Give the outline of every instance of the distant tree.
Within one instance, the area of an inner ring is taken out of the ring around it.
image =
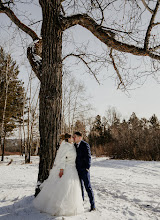
[[[160,160],[160,123],[156,115],[154,113],[149,120],[149,133],[147,137],[148,143],[147,148],[147,152],[149,155],[151,160]]]
[[[105,154],[107,150],[107,145],[111,140],[112,139],[110,131],[106,125],[107,125],[107,121],[106,118],[102,118],[102,120],[100,115],[97,115],[95,118],[94,123],[93,121],[92,127],[88,136],[88,139],[91,146],[92,152],[96,154],[98,156],[102,155],[100,154]]]
[[[19,71],[15,61],[13,61],[10,55],[5,53],[2,47],[0,49],[0,103],[0,128],[1,126],[0,135],[1,142],[2,156],[2,162],[4,158],[4,148],[6,135],[7,135],[11,134],[14,129],[22,122],[21,119],[23,115],[24,99],[24,89],[23,84],[18,78]]]
[[[153,116],[152,115],[149,121],[152,127],[155,128],[159,128],[160,124],[158,119],[156,115],[154,113]]]
[[[134,112],[133,112],[129,119],[129,123],[132,128],[138,127],[140,123],[140,120],[139,119]]]
[[[97,132],[98,135],[101,135],[102,133],[102,125],[101,116],[99,115],[97,115],[94,122],[93,129],[93,130]]]
[[[90,117],[89,124],[90,129],[88,139],[91,146],[92,152],[97,156],[105,155],[111,158],[116,159],[125,159],[148,160],[160,160],[160,123],[157,116],[154,113],[149,120],[143,118],[139,119],[134,112],[131,115],[128,120],[123,119],[122,122],[118,115],[115,111],[109,111],[109,114],[106,114],[106,116],[101,118],[100,114],[96,116],[94,122]],[[106,117],[109,116],[109,118]]]
[[[38,130],[39,124],[39,120],[38,122],[39,114],[38,108],[39,100],[39,95],[37,98],[37,93],[39,90],[39,84],[38,82],[37,87],[34,92],[34,94],[32,89],[33,87],[33,81],[35,77],[35,76],[32,70],[29,76],[28,87],[27,85],[26,97],[28,93],[27,106],[27,118],[26,116],[27,124],[26,123],[27,130],[26,135],[25,134],[25,128],[24,131],[24,135],[26,138],[26,140],[24,140],[25,150],[25,163],[30,163],[31,155],[31,154],[33,151],[35,140],[35,135],[34,135],[36,132],[36,136],[39,140],[39,128]],[[37,145],[38,148],[38,140],[37,140],[36,139]]]
[[[62,106],[62,129],[61,127],[62,133],[69,132],[71,132],[72,133],[74,129],[74,126],[77,120],[86,119],[89,114],[89,113],[92,109],[92,108],[88,100],[89,100],[89,98],[86,94],[86,91],[85,86],[83,82],[79,82],[76,78],[71,75],[68,75],[64,73],[63,78],[63,87]]]
[[[74,133],[76,131],[80,131],[83,135],[84,138],[86,138],[86,126],[84,121],[78,120],[75,122],[75,124],[73,128]]]
[[[107,121],[108,125],[110,125],[110,126],[114,124],[114,125],[119,123],[121,118],[121,113],[119,112],[118,111],[115,107],[108,107],[108,108],[105,113],[105,117]]]

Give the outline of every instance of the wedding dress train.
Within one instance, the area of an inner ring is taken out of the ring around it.
[[[63,141],[58,149],[56,158],[53,167],[50,171],[50,174],[47,180],[44,181],[41,185],[41,191],[38,195],[33,202],[34,206],[39,210],[50,214],[56,216],[67,216],[76,215],[84,212],[82,195],[79,177],[75,166],[76,152],[74,145],[67,142]],[[60,179],[59,174],[60,169],[64,169],[64,173]]]

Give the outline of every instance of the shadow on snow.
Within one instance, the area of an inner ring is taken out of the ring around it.
[[[0,207],[0,219],[3,220],[40,220],[56,220],[57,218],[53,216],[51,216],[45,213],[40,213],[40,211],[36,210],[33,206],[32,201],[33,203],[34,196],[26,196],[28,197],[24,197],[17,202],[11,201],[14,202],[12,205],[8,205],[6,206]]]

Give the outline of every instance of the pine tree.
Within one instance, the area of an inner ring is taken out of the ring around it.
[[[4,158],[4,151],[5,139],[7,135],[9,136],[17,126],[21,124],[22,122],[23,111],[25,99],[24,96],[24,89],[22,81],[18,79],[18,77],[19,71],[15,61],[13,61],[10,55],[5,53],[2,47],[0,49],[0,103],[0,135],[2,154],[2,160],[1,158],[2,162]]]
[[[159,121],[156,115],[154,113],[153,115],[150,119],[149,121],[151,125],[151,127],[155,128],[159,128]]]
[[[94,130],[99,134],[97,135],[101,135],[102,131],[102,127],[101,116],[99,115],[97,115],[95,119],[94,126]]]

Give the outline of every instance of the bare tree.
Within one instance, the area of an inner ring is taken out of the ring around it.
[[[42,41],[31,28],[20,21],[14,10],[15,6],[12,1],[0,0],[0,12],[6,14],[19,28],[30,36],[34,41],[33,45],[28,48],[28,58],[33,69],[41,83],[39,96],[40,100],[39,111],[40,109],[40,119],[39,123],[40,133],[40,159],[38,180],[42,182],[47,178],[55,157],[59,134],[61,130],[62,98],[62,34],[70,28],[76,25],[80,25],[89,31],[106,46],[106,56],[108,56],[109,63],[112,64],[115,71],[118,77],[118,86],[124,86],[123,80],[127,77],[124,67],[120,65],[122,59],[124,62],[124,53],[151,58],[151,69],[153,73],[159,69],[159,62],[160,58],[159,49],[159,29],[158,14],[160,1],[140,1],[102,0],[75,1],[65,0],[56,0],[50,1],[38,0],[42,10],[43,18],[41,32]],[[93,74],[90,62],[81,54],[74,54],[82,60]],[[41,44],[42,50],[39,49]]]
[[[2,118],[1,129],[1,142],[2,156],[1,161],[5,160],[4,159],[4,145],[6,133],[5,132],[4,125],[5,121],[6,109],[7,105],[8,93],[8,88],[10,80],[9,73],[9,58],[7,58],[6,68],[5,72],[6,80],[5,78],[6,82],[5,95],[4,105]]]
[[[38,105],[39,101],[39,95],[37,98],[37,93],[39,89],[39,84],[38,84],[36,89],[33,94],[32,88],[33,86],[33,80],[35,76],[34,77],[33,71],[31,71],[29,77],[28,85],[27,87],[26,94],[26,98],[28,94],[29,95],[28,102],[28,107],[27,112],[28,117],[25,119],[23,120],[27,122],[26,127],[27,125],[27,131],[26,131],[25,127],[25,123],[24,126],[24,139],[27,132],[27,135],[26,140],[24,140],[25,145],[25,163],[30,163],[31,157],[31,152],[33,145],[34,134],[33,134],[35,131],[35,127],[38,113],[37,112]],[[37,139],[39,135],[38,136],[38,131],[37,134]]]
[[[91,112],[92,108],[89,102],[90,97],[86,95],[86,91],[85,87],[84,82],[80,82],[74,77],[70,74],[71,75],[64,74],[63,77],[63,87],[62,106],[62,133],[66,132],[70,132],[73,133],[73,128],[75,123],[78,119],[81,120],[82,116],[84,121],[89,115],[89,112]]]
[[[39,125],[38,121],[39,117],[38,111],[37,113],[38,107],[39,97],[38,97],[36,102],[34,108],[32,107],[31,111],[31,115],[30,120],[31,118],[30,129],[30,144],[32,152],[36,141],[36,145],[35,154],[36,155],[38,154],[39,144],[39,128],[38,130]]]
[[[112,125],[116,122],[115,121],[119,120],[120,122],[121,117],[121,113],[119,112],[118,111],[115,107],[108,107],[108,108],[105,113],[106,119],[106,121],[104,121],[104,124],[108,125],[107,124],[111,126]]]

